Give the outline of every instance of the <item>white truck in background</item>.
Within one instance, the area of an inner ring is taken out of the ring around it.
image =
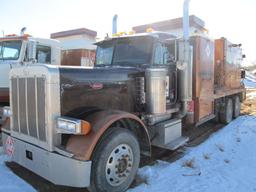
[[[21,34],[20,36],[14,35],[8,35],[0,38],[0,126],[3,120],[2,118],[3,110],[3,106],[9,106],[9,73],[12,68],[21,65],[25,65],[31,63],[38,63],[56,65],[60,65],[61,61],[61,51],[60,42],[56,40],[52,39],[34,38],[29,35],[25,34]]]

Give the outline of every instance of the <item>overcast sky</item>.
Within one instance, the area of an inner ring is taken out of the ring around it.
[[[182,10],[183,0],[118,0],[62,0],[0,0],[0,30],[4,30],[5,34],[19,33],[20,29],[25,26],[28,33],[36,37],[49,37],[51,33],[66,30],[84,27],[97,31],[99,37],[103,37],[107,33],[111,34],[112,26],[112,18],[114,14],[118,14],[118,31],[130,31],[133,26],[169,19],[182,16]],[[232,43],[242,43],[245,54],[247,55],[246,64],[256,60],[256,53],[255,49],[256,39],[256,0],[191,0],[190,5],[190,14],[193,14],[204,20],[212,38],[227,37]]]

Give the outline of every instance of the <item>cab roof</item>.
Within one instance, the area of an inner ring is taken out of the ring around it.
[[[98,45],[104,42],[109,41],[116,39],[121,39],[137,37],[149,37],[156,38],[162,40],[172,39],[176,39],[177,37],[170,33],[164,32],[152,31],[154,32],[144,33],[139,33],[130,35],[126,35],[110,37],[104,40],[100,41],[94,44],[97,45]]]
[[[60,43],[59,41],[55,39],[39,38],[35,38],[31,36],[27,35],[22,36],[12,35],[10,36],[0,37],[0,42],[3,41],[11,41],[16,40],[23,41],[27,41],[31,40],[32,41],[36,41],[43,44],[53,46],[59,46],[60,48]]]

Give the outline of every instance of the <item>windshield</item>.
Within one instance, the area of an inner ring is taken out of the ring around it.
[[[146,64],[150,63],[152,48],[153,41],[152,37],[132,37],[128,38],[114,39],[112,41],[108,41],[104,42],[103,43],[98,45],[97,49],[96,58],[96,65],[100,66],[101,65],[113,65],[122,66],[126,65],[130,66],[133,65]]]
[[[4,41],[0,42],[0,60],[17,60],[19,58],[21,46],[22,42],[20,41]]]

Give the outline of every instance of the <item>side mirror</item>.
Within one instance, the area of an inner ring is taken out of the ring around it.
[[[246,75],[246,71],[245,70],[241,70],[241,78],[244,79]]]
[[[36,41],[29,41],[27,45],[28,57],[28,61],[34,63],[36,62],[36,43],[37,45]]]

